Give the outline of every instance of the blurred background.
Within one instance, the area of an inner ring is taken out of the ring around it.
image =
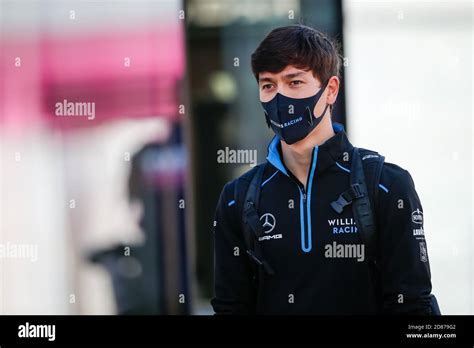
[[[278,26],[302,23],[325,32],[342,43],[344,67],[341,92],[332,119],[345,124],[351,143],[380,152],[390,161],[410,170],[423,205],[434,292],[444,314],[474,314],[473,162],[473,5],[471,1],[447,1],[223,0],[42,0],[0,0],[0,314],[211,314],[213,251],[211,226],[218,197],[224,183],[250,169],[249,164],[218,163],[217,152],[226,148],[257,150],[258,162],[264,161],[271,132],[266,127],[258,97],[258,88],[250,69],[250,55],[269,31]]]

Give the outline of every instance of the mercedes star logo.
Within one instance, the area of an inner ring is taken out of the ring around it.
[[[266,213],[260,217],[260,221],[264,222],[263,223],[262,225],[264,230],[264,233],[269,233],[274,229],[276,224],[276,220],[274,216],[270,213]]]

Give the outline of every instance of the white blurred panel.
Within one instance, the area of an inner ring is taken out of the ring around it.
[[[344,36],[345,42],[348,130],[351,141],[358,146],[376,150],[386,156],[386,161],[398,164],[409,171],[413,178],[424,209],[425,227],[432,273],[433,291],[438,298],[442,312],[446,314],[474,314],[473,293],[474,266],[472,252],[474,248],[473,227],[473,164],[472,137],[473,133],[472,92],[473,73],[472,68],[472,5],[470,1],[407,2],[397,1],[371,2],[367,1],[344,1]]]

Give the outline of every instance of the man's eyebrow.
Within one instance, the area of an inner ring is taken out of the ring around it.
[[[288,80],[301,75],[305,74],[305,72],[301,71],[293,73],[291,73],[287,74],[283,76],[283,79]],[[263,78],[259,78],[259,83],[264,82],[274,82],[274,80],[272,78],[268,77],[261,77]]]
[[[274,80],[269,77],[261,77],[263,78],[259,78],[259,83],[264,82],[274,82]]]
[[[293,78],[304,74],[306,72],[301,71],[300,72],[290,73],[283,76],[284,79],[288,80]]]

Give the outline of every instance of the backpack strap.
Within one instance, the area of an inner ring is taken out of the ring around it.
[[[346,206],[352,204],[353,214],[362,240],[365,246],[368,260],[376,263],[377,256],[376,243],[376,219],[375,208],[378,202],[378,186],[384,161],[384,157],[375,152],[354,147],[353,149],[352,158],[350,180],[350,187],[339,195],[338,199],[331,203],[331,207],[340,214]],[[368,162],[375,162],[376,166],[373,172],[368,169]],[[365,177],[369,175],[369,180]]]
[[[367,185],[369,192],[369,196],[372,200],[372,204],[375,212],[378,206],[379,188],[380,180],[384,162],[385,161],[385,157],[374,151],[369,150],[361,148],[359,148],[359,153],[362,161],[366,179]],[[375,168],[373,170],[369,170],[368,167],[375,164]],[[377,216],[375,215],[375,221]]]
[[[376,219],[375,215],[376,197],[378,193],[378,188],[384,157],[374,153],[362,156],[358,148],[354,147],[352,158],[350,182],[351,186],[358,185],[361,195],[355,199],[352,206],[354,218],[356,221],[361,238],[365,246],[367,258],[370,262],[376,263],[377,258],[376,237]],[[370,181],[366,179],[367,169],[365,172],[363,162],[369,158],[377,158],[376,170]]]
[[[237,183],[235,186],[236,191],[234,196],[237,202],[242,218],[242,234],[243,232],[246,248],[246,253],[253,262],[254,266],[262,267],[265,272],[270,275],[274,275],[274,270],[263,257],[261,245],[257,238],[264,236],[264,231],[258,213],[258,206],[259,202],[261,185],[266,163],[258,165],[251,178],[245,192],[245,197],[242,203],[238,200],[238,192]],[[259,270],[254,267],[255,277]]]
[[[375,309],[379,313],[382,308],[383,299],[381,293],[381,269],[378,263],[380,252],[378,248],[376,206],[377,208],[378,187],[384,160],[384,157],[374,152],[363,149],[354,148],[352,158],[350,180],[351,186],[358,185],[361,195],[353,201],[352,209],[354,218],[358,227],[358,231],[361,239],[364,244],[369,270],[369,275],[374,293],[376,305]],[[370,170],[369,167],[375,164],[375,170]]]

